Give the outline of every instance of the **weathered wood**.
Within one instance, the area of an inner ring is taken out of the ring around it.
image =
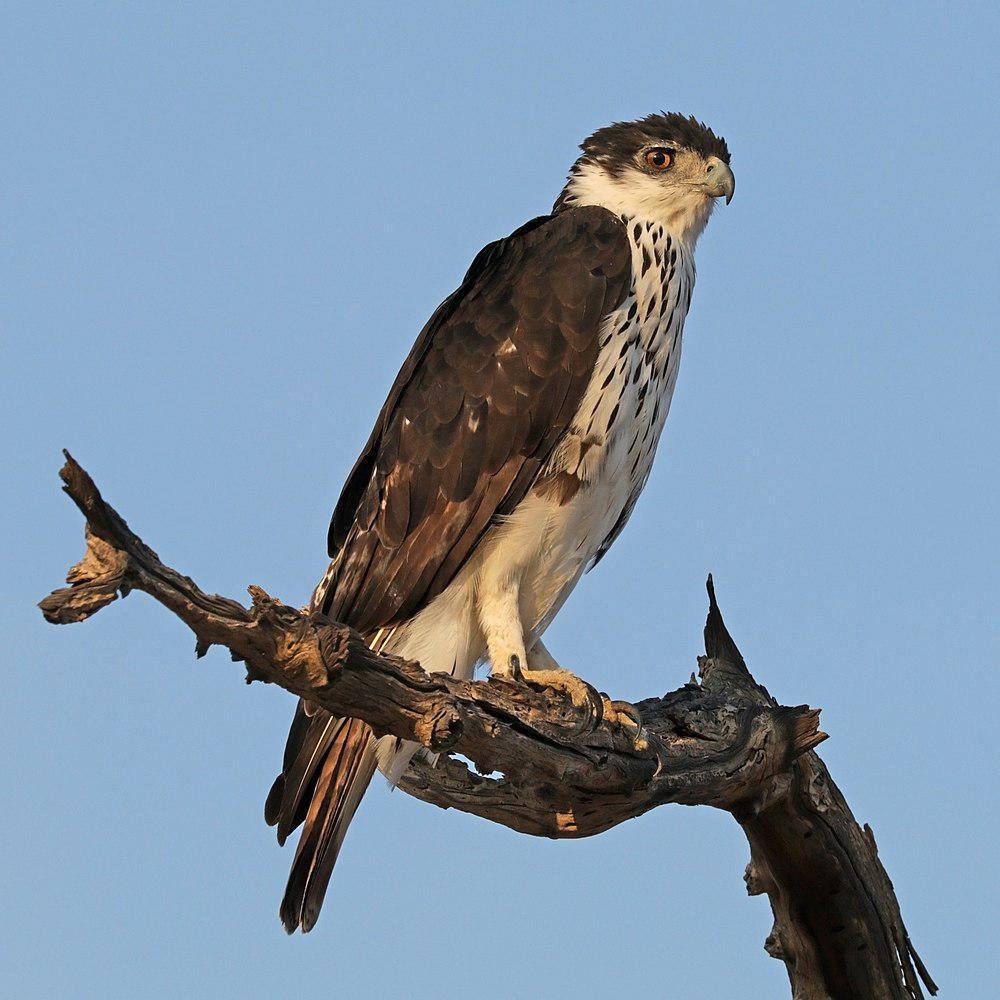
[[[86,517],[87,553],[68,573],[68,584],[39,603],[48,622],[79,622],[135,588],[149,594],[182,619],[195,632],[197,656],[220,644],[247,665],[247,679],[274,683],[337,714],[362,718],[377,732],[416,741],[439,757],[416,759],[399,784],[407,793],[444,808],[455,808],[532,835],[562,838],[591,836],[663,804],[711,805],[731,812],[746,832],[752,853],[745,877],[750,894],[768,893],[776,920],[765,948],[786,963],[794,998],[921,998],[920,980],[932,994],[937,990],[910,944],[893,890],[868,827],[860,828],[813,748],[827,736],[818,730],[818,709],[780,706],[752,677],[722,620],[709,577],[710,609],[705,631],[706,655],[699,659],[700,680],[636,705],[642,728],[605,699],[605,711],[589,715],[552,689],[505,681],[467,682],[423,671],[417,663],[373,653],[350,627],[282,604],[251,586],[252,607],[201,591],[193,581],[166,566],[102,498],[91,478],[68,454],[61,475],[67,492]],[[477,773],[451,754],[473,761]]]

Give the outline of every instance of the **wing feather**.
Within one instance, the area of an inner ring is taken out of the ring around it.
[[[442,304],[423,330],[395,382],[373,432],[344,489],[332,519],[330,538],[335,567],[322,609],[364,632],[402,621],[442,591],[467,560],[492,521],[517,506],[573,418],[595,364],[602,321],[625,297],[630,279],[630,250],[622,221],[603,209],[586,206],[536,221],[478,254],[462,286]]]

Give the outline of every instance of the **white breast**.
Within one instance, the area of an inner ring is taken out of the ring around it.
[[[596,470],[595,481],[626,475],[632,493],[637,492],[646,478],[670,404],[679,364],[682,334],[694,281],[693,258],[658,224],[648,221],[629,220],[629,236],[633,251],[633,287],[627,299],[605,322],[598,361],[574,425],[586,427],[586,433],[602,438],[601,458],[605,468]]]
[[[525,537],[545,525],[543,542],[536,549],[532,576],[535,614],[543,629],[589,564],[603,553],[625,524],[648,478],[674,390],[680,358],[683,327],[696,275],[690,250],[653,221],[633,218],[626,221],[632,249],[633,282],[626,300],[605,320],[596,367],[570,431],[549,466],[568,469],[584,480],[581,489],[564,505],[529,497],[510,521],[523,523]]]

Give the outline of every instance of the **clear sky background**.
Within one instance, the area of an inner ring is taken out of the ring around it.
[[[247,686],[223,650],[195,662],[190,632],[141,594],[76,627],[48,627],[34,607],[82,553],[82,519],[58,489],[59,448],[69,447],[131,523],[170,562],[211,590],[239,597],[254,582],[291,603],[303,602],[324,568],[328,514],[414,334],[482,245],[548,209],[582,138],[599,125],[665,108],[698,114],[729,139],[738,189],[703,237],[679,387],[654,474],[627,531],[550,630],[555,655],[619,698],[639,699],[683,684],[700,653],[707,571],[714,572],[727,622],[757,676],[784,703],[822,706],[825,758],[860,820],[872,823],[913,939],[948,998],[995,996],[997,908],[998,412],[998,17],[990,5],[542,4],[334,5],[5,4],[0,45],[0,320],[3,337],[3,629],[1,962],[7,995],[23,998],[522,997],[784,997],[785,970],[761,950],[771,922],[767,900],[744,896],[745,838],[725,813],[669,806],[584,843],[540,841],[373,786],[346,842],[320,924],[310,936],[285,937],[276,914],[291,857],[262,822],[262,801],[278,766],[293,699],[274,687]]]

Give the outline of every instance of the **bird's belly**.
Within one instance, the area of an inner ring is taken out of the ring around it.
[[[522,621],[536,638],[542,633],[598,553],[603,542],[612,534],[633,498],[634,476],[629,474],[633,465],[633,456],[629,451],[629,435],[620,433],[609,440],[596,465],[600,472],[582,486],[568,502],[560,503],[559,498],[537,493],[530,494],[505,525],[511,539],[522,536],[523,570],[520,580]],[[639,482],[644,481],[652,461],[652,448],[635,469]],[[624,429],[632,425],[634,414],[625,412],[622,421]]]

